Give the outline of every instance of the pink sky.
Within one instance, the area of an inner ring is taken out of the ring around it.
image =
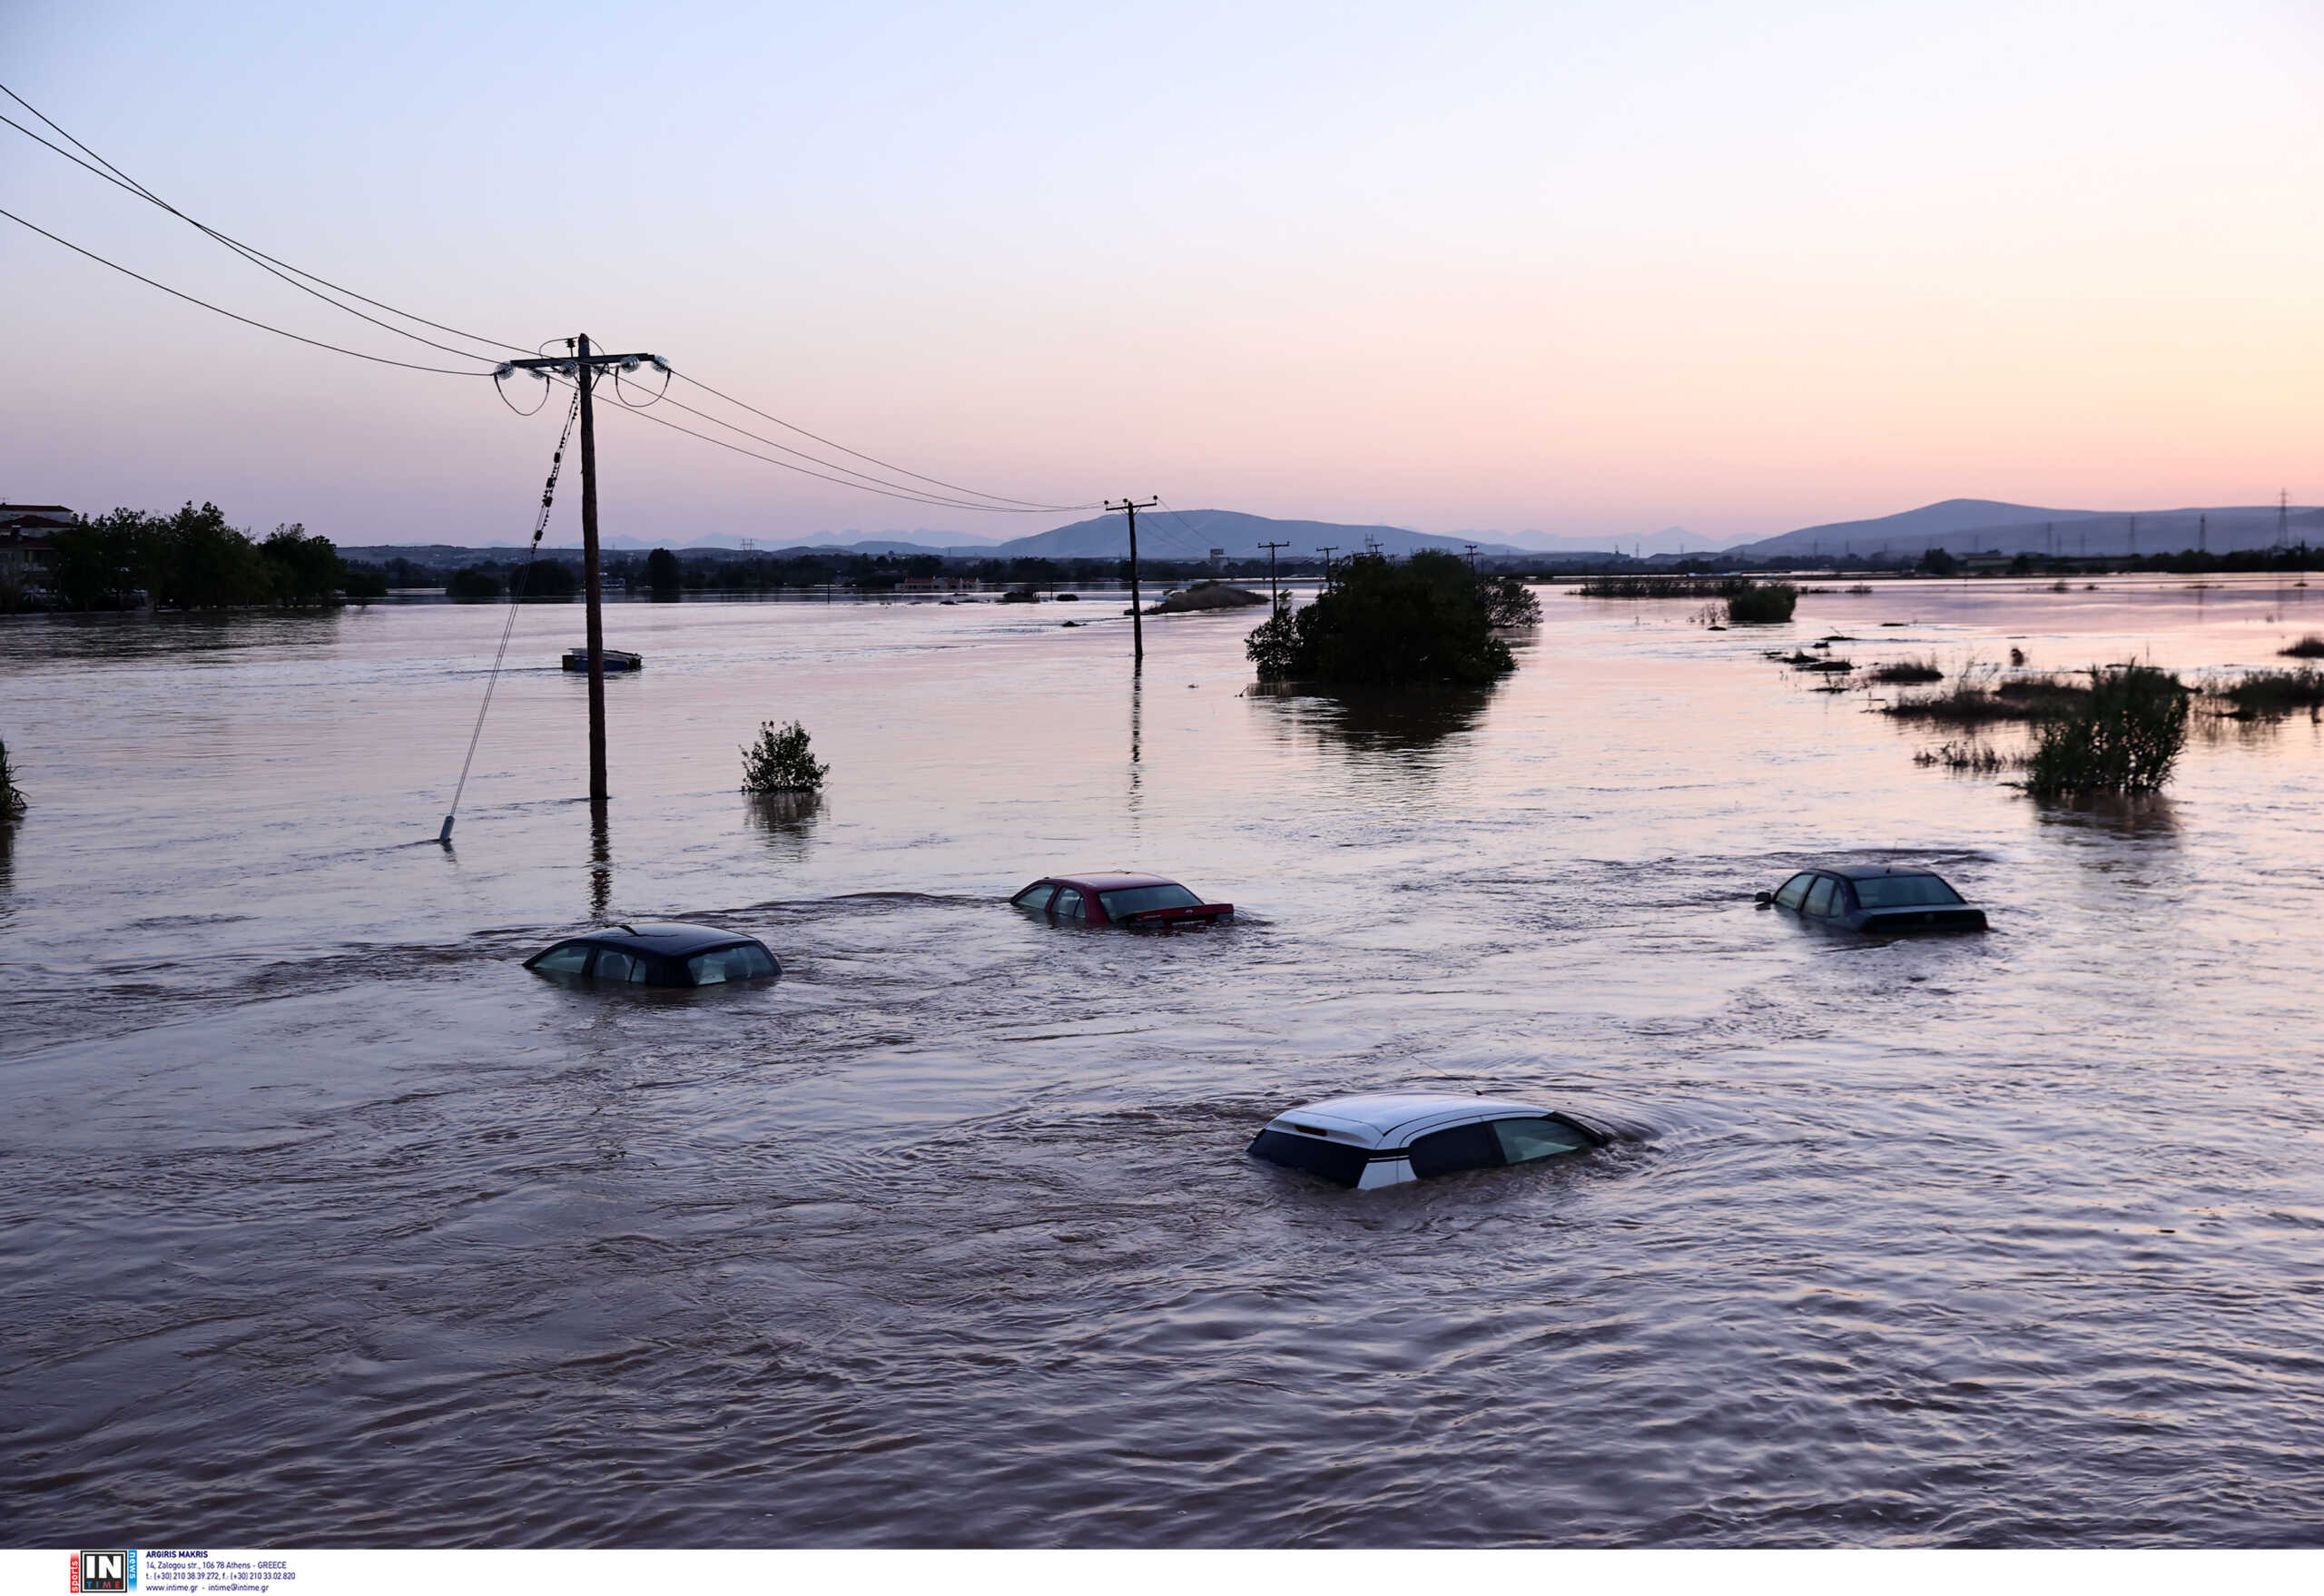
[[[1955,495],[2095,507],[2324,498],[2317,473],[2324,249],[2324,21],[2299,5],[1175,6],[781,9],[707,4],[621,8],[233,5],[210,9],[27,0],[0,15],[0,79],[184,211],[363,292],[525,346],[586,329],[883,459],[1006,495],[1065,503],[1129,493],[1285,517],[1629,537],[1676,522],[1720,537],[1886,512]],[[98,507],[212,498],[245,525],[299,519],[343,541],[521,537],[556,425],[510,417],[483,381],[396,372],[290,345],[184,306],[0,222],[15,375],[0,420],[0,497]],[[649,538],[932,527],[1009,537],[1077,517],[982,516],[849,493],[614,416],[603,429],[607,529]],[[172,221],[0,128],[0,205],[146,273],[278,325],[379,351],[436,359],[292,293]]]

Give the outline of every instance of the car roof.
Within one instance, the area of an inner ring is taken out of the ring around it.
[[[1400,1145],[1416,1136],[1446,1126],[1511,1116],[1548,1116],[1553,1111],[1539,1104],[1447,1094],[1418,1093],[1379,1093],[1328,1098],[1279,1114],[1270,1126],[1305,1125],[1338,1131],[1370,1147]]]
[[[1884,877],[1936,877],[1936,872],[1926,868],[1883,866],[1829,866],[1820,867],[1827,872],[1853,881]]]
[[[1043,880],[1089,891],[1103,892],[1129,888],[1181,884],[1170,879],[1150,874],[1122,872],[1100,872],[1089,874],[1049,876]]]
[[[632,948],[665,955],[684,956],[713,948],[757,941],[747,934],[706,926],[679,923],[648,923],[602,928],[568,940],[586,941],[602,945]]]

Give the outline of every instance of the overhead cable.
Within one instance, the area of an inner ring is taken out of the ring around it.
[[[478,378],[489,375],[487,371],[433,367],[367,353],[301,335],[237,313],[164,284],[74,243],[2,208],[0,215],[79,254],[171,295],[234,320],[308,345],[375,363],[419,371]]]
[[[1049,513],[1030,508],[1019,509],[921,494],[836,478],[699,432],[652,414],[645,408],[623,405],[615,407],[618,411],[757,460],[840,486],[935,507],[1007,514]],[[571,379],[554,376],[546,379],[561,386],[571,386]]]
[[[676,409],[769,447],[875,486],[921,496],[925,490],[911,488],[909,485],[887,480],[794,448],[712,415],[671,397],[665,401]],[[1043,513],[1096,507],[1036,505],[1012,499],[986,504],[950,498],[947,496],[929,496],[931,499],[1010,513]],[[900,470],[899,474],[909,477],[918,474]],[[634,409],[644,409],[645,406],[628,406]],[[962,493],[972,493],[976,490],[961,489]]]
[[[265,253],[182,212],[109,161],[94,151],[2,83],[0,90],[81,152],[78,155],[1,113],[0,122],[94,174],[160,208],[295,288],[386,330],[443,351],[473,360],[497,359],[441,344],[364,313],[309,285],[314,282],[401,319],[497,349],[516,350],[521,347],[445,325],[378,300]]]
[[[1098,504],[1059,505],[1023,500],[987,493],[919,474],[837,443],[716,389],[683,372],[675,372],[676,378],[731,404],[822,445],[904,476],[950,490],[1032,509],[1053,511],[1068,511],[1100,508]]]

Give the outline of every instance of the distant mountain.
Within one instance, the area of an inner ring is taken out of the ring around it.
[[[2111,556],[2206,547],[2215,553],[2269,547],[2278,540],[2280,514],[2276,506],[2215,507],[2126,512],[2055,509],[1976,499],[1953,499],[1885,517],[1811,527],[1735,547],[1728,552],[1756,559],[1834,555],[1860,557],[1914,556],[1938,547],[1955,554],[1981,552]],[[2324,511],[2297,506],[2283,514],[2283,534],[2290,541],[2316,540],[2324,530]]]
[[[1472,538],[1494,537],[1524,550],[1563,555],[1619,552],[1623,555],[1700,554],[1722,549],[1747,539],[1741,537],[1717,538],[1674,526],[1648,535],[1595,533],[1580,535],[1562,535],[1531,530],[1517,533],[1464,532],[1453,536]]]
[[[1141,510],[1138,522],[1140,557],[1177,561],[1203,561],[1216,547],[1229,559],[1265,558],[1262,542],[1279,541],[1290,546],[1277,552],[1284,559],[1315,559],[1325,544],[1334,548],[1334,559],[1375,545],[1383,553],[1401,557],[1423,548],[1462,553],[1470,542],[1478,542],[1480,553],[1499,555],[1522,552],[1505,544],[1421,533],[1397,527],[1276,519],[1237,512],[1212,509],[1179,511]],[[1116,513],[1002,543],[991,552],[1002,557],[1123,558],[1128,554],[1125,518]]]
[[[852,529],[843,532],[822,531],[810,534],[758,535],[713,534],[676,547],[696,549],[740,549],[747,543],[754,551],[815,547],[880,552],[939,552],[950,548],[988,550],[1000,540],[982,534],[920,528],[908,531],[889,531],[868,535]],[[655,546],[632,539],[619,540],[619,547],[650,547]]]

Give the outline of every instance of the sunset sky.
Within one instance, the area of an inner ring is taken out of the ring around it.
[[[2313,4],[2033,4],[1030,5],[158,5],[19,0],[0,7],[0,80],[177,207],[278,257],[429,318],[526,347],[585,330],[883,460],[1006,496],[1065,504],[1129,493],[1283,517],[1630,537],[1675,522],[1718,537],[1885,513],[1956,494],[2087,508],[2324,500],[2324,15]],[[13,372],[0,419],[0,498],[96,508],[215,499],[241,525],[299,520],[343,542],[522,539],[560,413],[513,417],[485,381],[373,367],[224,321],[0,221],[0,298]],[[1008,537],[1079,517],[981,515],[848,492],[615,415],[600,425],[607,531],[649,538],[944,527]],[[300,296],[173,220],[0,126],[0,206],[146,274],[263,321],[403,360],[438,357]]]

